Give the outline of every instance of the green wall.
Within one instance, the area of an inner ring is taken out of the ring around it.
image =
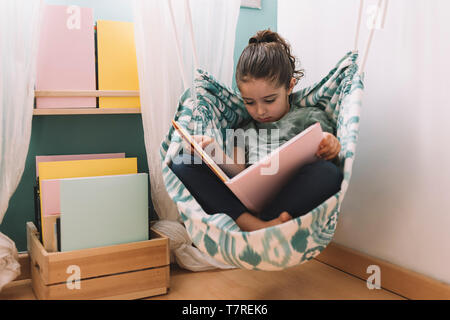
[[[262,0],[262,10],[241,7],[237,26],[235,43],[234,60],[234,70],[236,66],[241,53],[248,43],[249,38],[253,36],[257,31],[270,28],[273,31],[277,31],[277,0]],[[233,77],[233,86],[236,87],[235,79]]]
[[[0,226],[0,231],[15,241],[18,251],[26,251],[26,234],[25,225],[27,221],[34,221],[33,187],[35,183],[35,156],[39,155],[125,152],[127,157],[138,157],[138,172],[148,172],[141,115],[84,115],[62,116],[33,116],[31,139],[24,172],[19,185],[9,203],[9,207]],[[260,29],[270,28],[275,31],[277,23],[277,0],[262,0],[262,9],[241,8],[236,34],[235,59],[235,65],[240,54],[247,43],[249,38]],[[77,0],[45,0],[51,4],[72,4],[93,7],[95,19],[106,19],[126,21],[132,21],[132,12],[127,0],[99,0],[93,1]],[[152,217],[157,218],[151,207],[150,212]]]

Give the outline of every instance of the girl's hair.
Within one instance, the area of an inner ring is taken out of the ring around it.
[[[303,77],[304,73],[302,69],[296,71],[296,59],[291,53],[290,45],[276,32],[269,30],[258,31],[254,36],[250,38],[247,46],[243,51],[239,59],[236,69],[236,83],[244,82],[250,79],[266,79],[275,83],[278,87],[284,85],[287,89],[293,77],[299,80]]]

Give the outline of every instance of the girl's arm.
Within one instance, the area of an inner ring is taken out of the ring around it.
[[[232,159],[225,153],[219,148],[218,150],[221,154],[223,158],[224,161],[218,164],[222,170],[224,170],[227,174],[228,175],[232,177],[236,175],[242,171],[246,168],[245,160],[245,156],[242,149],[238,147],[235,146],[233,152],[233,159]]]

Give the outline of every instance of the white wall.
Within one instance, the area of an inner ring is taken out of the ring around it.
[[[450,0],[390,0],[384,29],[376,31],[365,69],[365,91],[361,118],[360,135],[350,186],[343,204],[337,232],[333,241],[450,284],[450,85],[450,22],[448,18],[450,11]],[[300,83],[301,87],[312,84],[322,78],[346,52],[353,49],[359,0],[338,1],[332,0],[278,0],[278,32],[290,41],[308,76]],[[359,44],[361,55],[368,35],[365,12]],[[377,1],[366,1],[364,13],[370,5],[375,5]]]

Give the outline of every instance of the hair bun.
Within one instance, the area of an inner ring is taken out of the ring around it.
[[[249,40],[247,47],[243,51],[236,67],[236,82],[238,83],[247,81],[248,78],[261,79],[267,79],[271,81],[275,81],[279,85],[284,85],[287,89],[290,86],[292,78],[299,80],[304,74],[302,69],[296,70],[296,58],[291,52],[290,44],[281,36],[276,32],[267,29],[259,31],[253,36]]]
[[[264,30],[258,31],[256,35],[255,35],[249,39],[249,44],[260,43],[280,42],[279,39],[280,41],[278,34],[268,29],[269,30]]]

